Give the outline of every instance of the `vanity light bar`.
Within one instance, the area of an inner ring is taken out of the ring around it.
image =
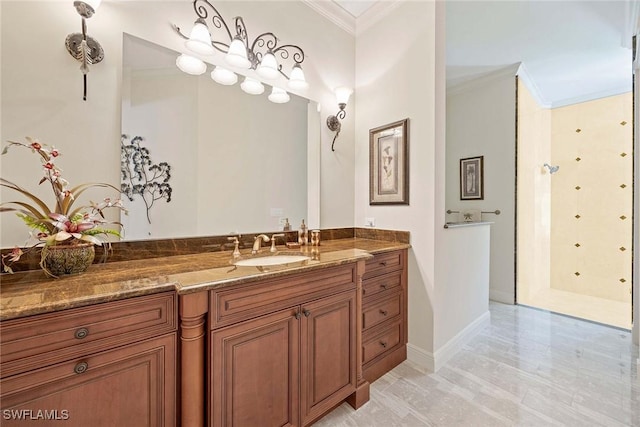
[[[232,34],[227,24],[216,8],[207,0],[193,0],[193,6],[197,17],[189,36],[184,35],[178,26],[173,25],[174,30],[185,40],[185,48],[196,55],[211,56],[218,51],[224,54],[224,60],[230,67],[245,70],[254,70],[259,77],[268,80],[275,80],[283,76],[287,79],[287,86],[291,89],[304,91],[308,86],[301,64],[305,58],[304,52],[299,46],[290,44],[280,45],[279,40],[272,31],[263,33],[250,42],[243,17],[235,17],[233,26],[236,34]],[[206,70],[206,64],[194,55],[182,54],[176,62],[178,68],[184,72],[195,75],[203,74]],[[217,65],[211,73],[212,80],[224,85],[236,84],[238,77],[235,72]],[[242,90],[250,94],[260,94],[264,92],[264,86],[256,78],[246,77],[241,86]],[[290,98],[288,93],[280,87],[273,86],[269,100],[276,103],[288,102]],[[221,29],[226,34],[227,42],[213,40],[209,28]],[[288,60],[293,62],[289,76],[283,70],[283,65],[278,62],[278,58],[284,61]],[[210,22],[214,27],[208,27],[206,20],[211,12]]]

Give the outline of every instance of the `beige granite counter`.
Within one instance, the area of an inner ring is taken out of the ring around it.
[[[249,282],[325,268],[370,258],[372,254],[409,248],[410,244],[393,241],[375,240],[355,237],[346,239],[323,240],[320,247],[307,246],[301,250],[290,250],[281,245],[277,248],[284,253],[299,252],[312,258],[303,265],[273,267],[267,271],[261,271],[255,267],[236,267],[231,264],[231,251],[224,251],[95,264],[84,273],[55,279],[48,278],[42,271],[32,271],[0,276],[0,320],[4,320],[88,305],[166,291],[175,290],[180,294],[202,291],[219,287]],[[269,247],[263,249],[259,256],[270,256]],[[252,257],[247,249],[241,251],[243,258]]]

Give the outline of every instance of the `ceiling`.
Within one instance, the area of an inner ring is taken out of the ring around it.
[[[448,88],[519,63],[524,65],[529,82],[541,103],[551,108],[624,92],[631,91],[631,49],[622,46],[623,39],[627,44],[631,35],[629,28],[630,14],[637,6],[636,0],[606,0],[532,1],[528,0],[500,1],[476,1],[446,0],[446,34],[447,82]],[[390,4],[392,0],[371,1],[345,0],[333,0],[325,3],[339,6],[338,10],[348,12],[348,17],[353,19],[355,29],[367,18],[365,12],[381,10],[382,4]]]

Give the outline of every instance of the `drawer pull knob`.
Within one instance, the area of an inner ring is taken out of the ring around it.
[[[380,266],[385,267],[386,267],[387,263],[386,261],[383,261],[379,263]]]
[[[383,314],[381,315],[386,316],[388,312],[386,311],[388,310],[384,310],[380,309],[380,314]]]
[[[77,374],[81,374],[87,371],[88,369],[88,364],[85,362],[79,362],[74,368],[74,372]]]
[[[388,347],[387,346],[387,343],[383,341],[380,341],[380,345],[384,348]]]
[[[74,335],[76,339],[84,339],[87,335],[88,337],[89,332],[87,328],[80,328],[76,330]]]
[[[387,284],[381,284],[380,287],[385,290],[387,289]]]
[[[309,310],[303,309],[303,313],[305,317],[309,317],[311,314],[311,312]]]
[[[295,319],[298,320],[301,318],[301,314],[300,312],[296,312],[294,315]]]

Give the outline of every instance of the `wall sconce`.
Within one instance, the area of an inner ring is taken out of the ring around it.
[[[332,115],[327,118],[327,125],[330,130],[336,132],[332,143],[331,150],[335,152],[334,145],[335,141],[339,134],[341,129],[341,124],[340,120],[344,119],[346,115],[345,109],[350,96],[354,92],[350,89],[345,87],[340,87],[335,89],[336,98],[339,106],[339,110],[336,115]]]
[[[86,101],[87,95],[87,75],[89,71],[89,65],[101,62],[104,58],[104,52],[102,47],[98,41],[86,34],[86,19],[91,18],[98,8],[102,0],[86,0],[82,1],[74,1],[74,6],[81,17],[82,32],[69,34],[64,42],[68,53],[81,63],[80,69],[83,75],[84,89],[83,96],[83,100]]]
[[[288,87],[295,90],[308,88],[301,65],[305,57],[304,51],[298,46],[289,44],[279,46],[279,39],[271,32],[262,33],[251,42],[248,37],[248,33],[242,17],[235,17],[233,28],[236,34],[232,34],[226,22],[214,6],[207,0],[194,0],[193,5],[197,18],[189,35],[183,34],[178,26],[172,25],[174,30],[185,40],[185,45],[188,50],[199,55],[213,55],[218,51],[225,54],[224,60],[229,66],[241,69],[252,69],[261,77],[267,80],[274,80],[283,75],[288,81]],[[206,64],[198,58],[187,54],[181,54],[176,61],[178,68],[184,72],[195,75],[203,74],[207,68]],[[238,76],[232,71],[219,65],[211,72],[211,78],[219,84],[232,85],[238,81]],[[264,87],[258,80],[246,77],[240,88],[247,93],[256,95],[264,92]],[[269,98],[272,102],[281,103],[289,101],[289,96],[285,90],[274,86]],[[213,40],[210,29],[221,29],[228,42]],[[288,76],[283,70],[283,65],[278,63],[277,57],[281,60],[291,60],[293,65]],[[206,20],[210,13],[206,6],[211,9],[211,27],[207,25]]]

